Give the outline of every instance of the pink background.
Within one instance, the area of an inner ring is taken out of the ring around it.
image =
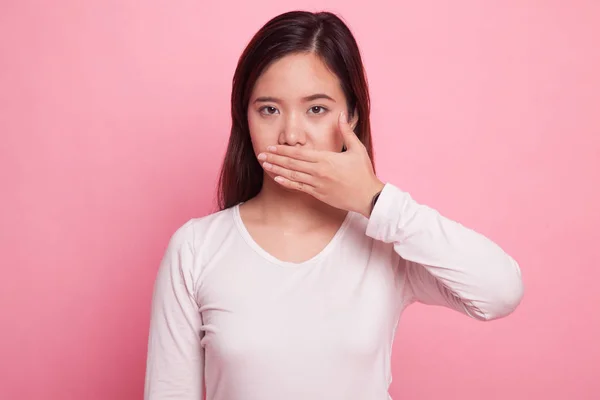
[[[371,87],[376,154],[380,176],[411,192],[417,199],[493,238],[520,262],[527,290],[519,310],[507,319],[483,324],[438,307],[411,306],[402,319],[394,352],[393,399],[600,399],[600,242],[600,58],[598,49],[600,1],[422,1],[416,2],[282,1],[159,1],[105,0],[37,2],[4,0],[0,4],[0,265],[0,398],[9,400],[44,399],[130,400],[142,397],[150,295],[157,266],[172,231],[190,218],[212,211],[217,173],[228,135],[231,78],[238,56],[253,33],[270,17],[293,8],[328,9],[341,13],[356,34],[363,53]]]

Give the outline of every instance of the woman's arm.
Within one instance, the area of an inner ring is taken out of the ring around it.
[[[164,400],[168,399],[189,400],[203,400],[204,374],[204,351],[201,345],[201,319],[198,306],[194,296],[192,267],[194,263],[192,227],[188,223],[179,229],[172,237],[162,260],[155,283],[152,302],[144,396],[144,400]]]
[[[523,286],[520,269],[516,261],[502,250],[499,246],[484,236],[456,222],[442,216],[435,210],[415,202],[409,194],[390,184],[386,184],[378,199],[369,219],[366,234],[375,239],[388,243],[393,243],[394,249],[400,257],[400,270],[404,272],[411,301],[417,301],[427,304],[445,306],[464,313],[479,320],[491,320],[507,316],[517,307],[523,296]]]

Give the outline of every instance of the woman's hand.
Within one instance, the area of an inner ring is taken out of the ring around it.
[[[345,114],[341,112],[338,123],[338,129],[347,148],[347,152],[340,152],[320,151],[282,145],[268,147],[268,153],[261,153],[258,157],[264,169],[275,174],[275,181],[285,187],[307,193],[321,201],[337,208],[360,213],[368,218],[371,212],[371,205],[373,197],[383,189],[384,185],[376,176],[366,149],[348,124]]]

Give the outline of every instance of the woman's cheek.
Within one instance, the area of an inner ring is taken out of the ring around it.
[[[329,130],[329,134],[327,135],[328,141],[329,151],[340,151],[343,143],[341,136],[338,132],[338,128],[337,119],[330,124]]]
[[[269,145],[278,145],[278,137],[276,133],[274,135],[274,130],[267,126],[262,126],[259,124],[255,124],[253,125],[249,124],[250,136],[251,141],[256,155],[262,152],[266,152]]]

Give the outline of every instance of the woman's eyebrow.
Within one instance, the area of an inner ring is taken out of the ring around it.
[[[319,99],[326,99],[335,102],[333,98],[326,94],[322,93],[315,93],[317,94],[310,95],[302,98],[303,103],[304,102],[308,102],[313,101]],[[275,97],[269,96],[262,96],[255,99],[253,103],[265,102],[269,102],[280,103],[283,102],[279,99]]]
[[[277,98],[269,96],[263,96],[255,99],[253,103],[264,102],[272,102],[277,103],[281,102],[281,100]]]
[[[322,93],[319,93],[304,97],[302,100],[305,102],[313,101],[319,99],[325,99],[335,102],[335,100],[331,97],[326,94]]]

